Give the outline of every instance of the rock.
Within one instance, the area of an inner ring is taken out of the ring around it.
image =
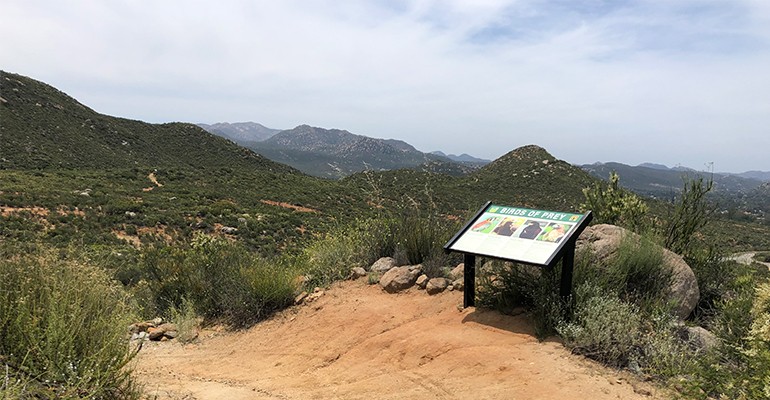
[[[131,218],[133,218],[137,216],[137,212],[127,211],[126,210],[125,215]]]
[[[666,299],[675,304],[674,314],[683,320],[693,311],[699,300],[699,290],[696,278],[692,270],[681,257],[667,249],[662,249],[664,263],[672,268],[672,281],[667,291]],[[638,235],[615,225],[601,224],[586,228],[576,242],[578,251],[587,248],[593,253],[598,265],[606,265],[615,256],[624,237],[630,235],[635,240],[642,240]]]
[[[312,293],[306,297],[305,301],[306,303],[310,303],[318,299],[323,296],[325,292],[319,288],[316,288],[313,293]]]
[[[449,274],[450,278],[453,280],[457,280],[458,278],[462,278],[464,275],[464,263],[459,263]]]
[[[170,339],[173,339],[177,337],[178,335],[178,331],[176,330],[170,330],[165,332],[164,331],[164,336]]]
[[[415,283],[420,289],[425,289],[426,286],[429,279],[428,279],[427,275],[423,274],[417,278],[417,279]]]
[[[156,328],[149,328],[147,332],[148,334],[149,340],[153,341],[157,341],[161,339],[160,338],[164,336],[164,331],[160,329]]]
[[[451,284],[448,285],[446,290],[450,291],[454,291],[455,289],[455,287]]]
[[[155,317],[151,322],[154,326],[158,326],[162,324],[165,321],[160,317]]]
[[[719,344],[719,340],[714,334],[702,327],[698,326],[683,326],[679,332],[679,336],[690,344],[695,349],[704,351],[709,350],[715,347]]]
[[[294,304],[297,305],[301,304],[307,297],[308,296],[308,292],[306,291],[304,291],[297,295],[294,300]]]
[[[171,338],[175,337],[175,335],[172,337],[166,334],[169,332],[177,332],[177,328],[175,324],[169,323],[165,323],[155,327],[150,327],[147,331],[149,339],[155,341],[161,340],[165,337]]]
[[[410,272],[417,272],[418,275],[422,274],[423,268],[422,264],[418,264],[416,265],[408,266]]]
[[[176,325],[172,323],[165,323],[158,326],[158,329],[162,330],[165,333],[169,331],[176,331],[177,329]]]
[[[350,277],[354,280],[367,275],[367,271],[364,268],[358,267],[351,269]]]
[[[431,295],[437,294],[442,292],[448,287],[449,283],[447,279],[439,277],[437,278],[433,278],[429,280],[426,286],[426,290],[430,296]]]
[[[464,290],[464,278],[462,277],[459,278],[454,280],[451,284],[454,288],[456,290]]]
[[[224,226],[221,228],[221,232],[224,234],[234,234],[238,232],[238,229],[234,227]]]
[[[396,267],[392,268],[383,274],[379,282],[384,290],[389,293],[395,293],[399,291],[407,289],[414,285],[420,273],[419,271],[413,271],[409,269],[409,266],[405,266],[401,267]]]
[[[378,259],[375,263],[370,266],[369,271],[381,273],[384,273],[397,266],[397,263],[395,259],[391,257],[385,257]]]
[[[142,322],[136,323],[130,325],[129,328],[129,332],[132,333],[146,332],[148,328],[153,327],[155,327],[155,324],[150,321],[146,321]]]

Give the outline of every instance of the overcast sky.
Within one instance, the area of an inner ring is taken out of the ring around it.
[[[422,151],[439,150],[493,159],[527,143],[540,145],[557,157],[572,163],[615,161],[635,165],[645,161],[703,169],[712,161],[717,171],[770,170],[770,0],[666,0],[648,1],[600,0],[286,1],[222,0],[218,1],[60,0],[0,0],[0,68],[47,82],[99,112],[149,122],[183,121],[208,123],[253,121],[284,130],[300,124],[343,129],[367,136],[405,140]]]

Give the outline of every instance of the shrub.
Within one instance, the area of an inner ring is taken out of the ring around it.
[[[642,322],[638,307],[622,301],[613,292],[606,292],[603,288],[589,284],[585,284],[576,288],[577,302],[572,321],[558,326],[557,331],[565,339],[565,344],[576,352],[598,360],[606,364],[619,367],[627,365],[629,360],[637,357],[641,334]]]
[[[207,323],[222,322],[235,327],[244,327],[262,319],[274,311],[282,308],[291,303],[296,289],[295,283],[296,271],[283,265],[269,262],[248,251],[243,245],[203,235],[197,235],[189,249],[152,248],[144,252],[142,259],[142,267],[158,313],[165,314],[173,307],[180,308],[186,299]]]
[[[633,230],[637,231],[644,227],[644,217],[648,210],[648,206],[634,194],[620,188],[619,183],[620,179],[618,174],[613,170],[609,176],[609,181],[605,188],[604,183],[597,183],[591,188],[584,188],[583,193],[586,201],[580,207],[583,212],[591,210],[594,217],[594,223],[603,223],[623,226]]]
[[[574,281],[576,286],[583,283],[590,283],[602,288],[606,291],[617,293],[621,300],[633,303],[648,311],[660,306],[664,306],[663,301],[665,292],[672,279],[672,269],[664,263],[663,250],[649,238],[642,237],[637,239],[630,235],[621,241],[616,256],[605,265],[597,265],[588,252],[577,255]]]
[[[0,397],[27,398],[87,398],[105,399],[138,397],[138,392],[126,365],[132,357],[126,341],[126,327],[134,318],[126,293],[110,281],[104,271],[85,264],[59,260],[50,254],[11,257],[0,261],[0,357],[6,374],[6,383],[12,377],[13,381],[0,387]]]
[[[713,186],[713,181],[704,182],[702,177],[691,179],[685,178],[683,188],[675,204],[674,211],[665,221],[663,228],[664,245],[671,250],[686,257],[690,252],[694,235],[706,226],[713,213],[713,207],[708,203],[706,196]]]

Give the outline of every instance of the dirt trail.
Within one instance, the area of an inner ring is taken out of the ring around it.
[[[415,290],[396,295],[385,294],[378,286],[370,286],[360,281],[339,283],[314,303],[291,309],[246,331],[235,333],[202,333],[201,343],[183,346],[172,342],[146,344],[136,359],[137,376],[145,385],[149,398],[158,399],[546,399],[649,399],[666,397],[649,385],[571,354],[555,341],[537,342],[526,316],[504,316],[495,312],[470,309],[458,310],[463,298],[461,292],[448,292],[431,297]]]

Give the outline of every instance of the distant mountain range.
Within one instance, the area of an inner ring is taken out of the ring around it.
[[[491,162],[491,160],[481,159],[464,153],[460,155],[446,154],[440,151],[434,151],[430,153],[439,156],[448,158],[453,161],[465,163],[469,163],[481,165],[485,165]]]
[[[684,178],[701,176],[706,179],[713,178],[715,192],[749,192],[760,186],[764,182],[759,179],[746,177],[742,174],[713,173],[700,171],[684,167],[678,167],[670,168],[660,164],[645,163],[637,166],[632,166],[615,162],[606,162],[579,166],[594,176],[606,180],[612,171],[617,172],[621,179],[619,184],[633,191],[647,196],[667,198],[681,189]]]
[[[257,142],[263,141],[270,138],[282,130],[269,128],[261,124],[253,122],[241,122],[239,123],[218,123],[210,125],[202,123],[198,123],[197,125],[209,132],[229,139],[245,147],[249,147]]]
[[[733,219],[751,218],[766,219],[765,213],[770,211],[770,172],[752,171],[738,174],[728,173],[712,173],[700,171],[684,167],[669,168],[659,164],[646,163],[635,166],[631,166],[620,163],[610,162],[582,165],[581,168],[597,178],[607,180],[611,171],[617,172],[620,178],[620,185],[641,195],[660,199],[669,200],[673,199],[680,191],[686,178],[694,178],[701,177],[707,180],[712,179],[714,184],[710,197],[722,211],[730,214]]]
[[[376,171],[412,168],[461,176],[490,162],[464,154],[460,156],[446,155],[440,152],[426,153],[419,151],[409,144],[401,140],[373,138],[338,129],[328,129],[303,125],[287,130],[272,129],[253,122],[237,123],[197,124],[211,133],[225,137],[274,161],[292,166],[308,174],[320,177],[339,179],[361,171],[371,170]]]

